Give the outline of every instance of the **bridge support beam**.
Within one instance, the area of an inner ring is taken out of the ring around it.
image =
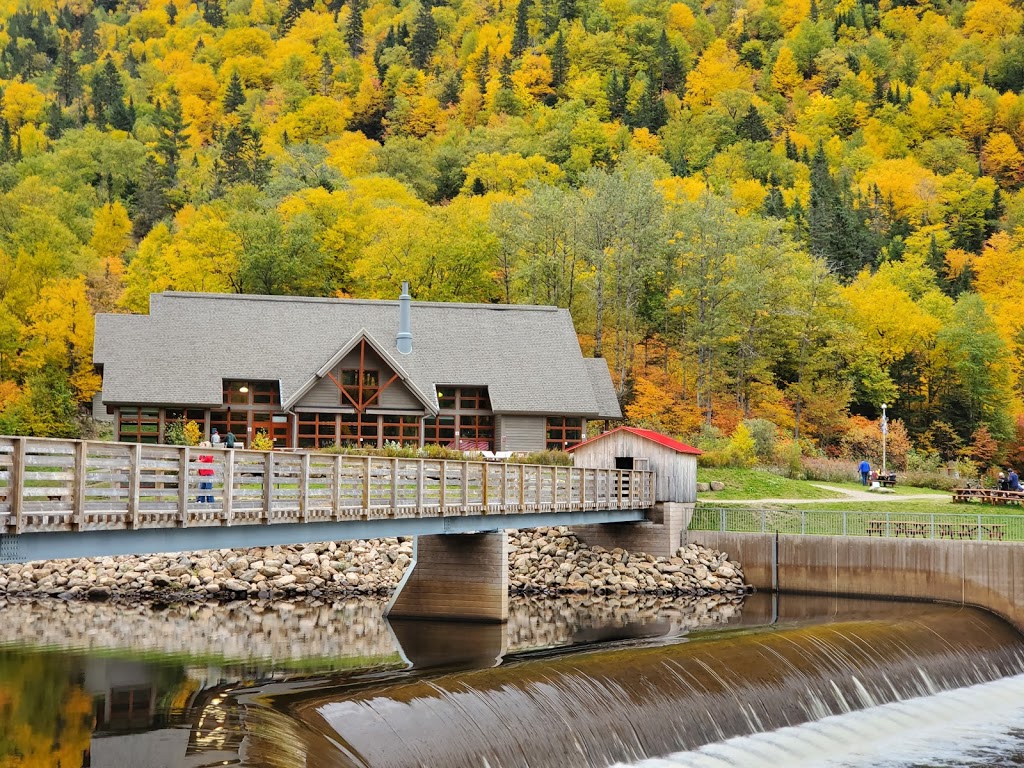
[[[617,547],[632,552],[641,552],[655,556],[672,557],[681,546],[696,503],[658,502],[649,512],[646,521],[576,526],[572,527],[572,532],[587,545],[598,546],[611,550]]]
[[[414,559],[386,610],[386,616],[396,618],[488,622],[506,622],[509,616],[508,539],[504,530],[486,533],[417,536],[414,545]]]

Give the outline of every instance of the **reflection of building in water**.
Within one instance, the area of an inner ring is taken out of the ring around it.
[[[85,660],[84,687],[93,698],[95,725],[86,766],[97,768],[194,768],[225,760],[236,761],[242,737],[242,710],[236,706],[224,707],[224,691],[227,687],[216,670],[197,670],[187,673],[183,668],[128,661],[89,658]],[[211,678],[221,684],[206,687]]]

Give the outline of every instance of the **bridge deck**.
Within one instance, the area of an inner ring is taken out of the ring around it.
[[[0,436],[0,529],[10,547],[12,537],[30,534],[76,534],[151,530],[210,529],[298,524],[504,516],[512,522],[526,515],[641,511],[654,507],[655,480],[652,472],[486,462],[369,457],[308,452],[287,453]],[[199,461],[199,456],[212,457],[212,462]],[[639,519],[634,514],[619,519]]]

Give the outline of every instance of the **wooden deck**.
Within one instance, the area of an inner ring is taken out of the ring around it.
[[[15,437],[0,437],[0,534],[141,530],[145,529],[243,526],[364,520],[648,509],[654,506],[655,476],[653,472],[482,462],[348,456],[309,452],[281,453],[241,450]],[[213,455],[213,463],[199,463],[199,455]],[[214,470],[211,476],[199,476],[199,469]],[[197,501],[211,495],[214,501]],[[208,481],[212,489],[199,488]]]

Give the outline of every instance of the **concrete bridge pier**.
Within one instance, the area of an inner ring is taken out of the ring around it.
[[[503,623],[509,619],[508,539],[504,529],[495,532],[466,534],[418,535],[414,543],[413,564],[406,572],[384,614],[391,618]]]
[[[672,557],[683,544],[683,538],[693,516],[695,503],[659,501],[649,510],[646,521],[574,526],[571,531],[588,546],[600,546],[608,550],[620,548],[630,552],[641,552],[658,557]]]

